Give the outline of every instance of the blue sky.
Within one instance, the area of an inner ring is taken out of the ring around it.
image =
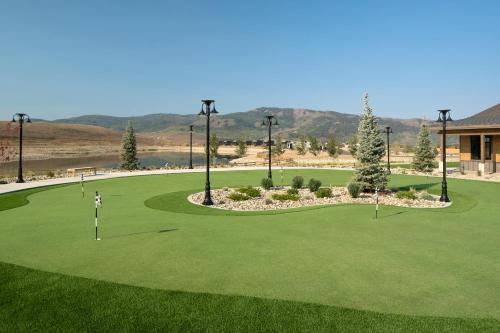
[[[7,119],[14,112],[28,112],[32,117],[50,119],[89,114],[102,114],[122,116],[155,113],[196,113],[202,98],[216,98],[218,109],[224,113],[250,110],[262,106],[297,107],[353,113],[361,113],[363,92],[367,91],[376,114],[382,116],[435,118],[437,108],[451,108],[456,118],[467,116],[500,102],[500,1],[158,1],[46,1],[0,0],[0,118]]]

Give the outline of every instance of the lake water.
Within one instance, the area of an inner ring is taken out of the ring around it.
[[[49,171],[64,170],[70,168],[85,167],[87,166],[99,168],[118,168],[120,164],[120,155],[102,155],[100,156],[94,156],[71,158],[57,158],[42,160],[25,160],[23,163],[23,169],[25,173],[32,172],[39,174]],[[150,153],[139,153],[138,156],[141,167],[152,168],[164,167],[167,162],[169,167],[187,167],[189,164],[189,152],[152,152]],[[18,161],[11,161],[0,165],[0,176],[13,176],[17,174]],[[193,153],[193,165],[205,165],[205,154]],[[232,156],[224,156],[217,158],[216,164],[228,164]]]

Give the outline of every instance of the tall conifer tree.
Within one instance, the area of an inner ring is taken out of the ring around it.
[[[387,184],[387,176],[385,168],[380,163],[381,159],[385,154],[385,143],[376,118],[373,114],[368,102],[368,94],[364,95],[364,111],[361,117],[358,129],[358,141],[359,145],[356,153],[356,157],[359,163],[355,173],[355,179],[356,181],[365,183],[366,189],[372,190],[385,188]]]
[[[131,170],[135,170],[139,168],[139,162],[137,156],[137,147],[135,134],[132,125],[131,121],[129,121],[125,132],[122,138],[122,149],[121,158],[122,162],[121,167],[122,169]]]
[[[413,161],[413,166],[415,170],[422,172],[431,172],[437,165],[435,158],[436,158],[436,150],[432,146],[428,129],[426,124],[422,123],[418,137],[416,149]]]

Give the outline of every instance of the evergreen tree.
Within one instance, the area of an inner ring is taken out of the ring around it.
[[[121,167],[122,169],[131,170],[135,170],[139,168],[139,162],[137,156],[137,147],[135,134],[132,125],[131,121],[129,121],[125,132],[122,138],[122,146],[121,161],[122,159]]]
[[[248,148],[244,139],[242,138],[241,137],[238,141],[238,146],[235,152],[238,156],[239,157],[243,157],[246,155],[247,151]]]
[[[437,154],[436,150],[432,146],[430,136],[426,123],[423,123],[420,130],[417,141],[416,149],[413,161],[413,166],[415,170],[422,172],[431,172],[437,165],[435,158]]]
[[[336,156],[338,152],[338,149],[336,141],[334,136],[332,135],[330,135],[328,139],[327,146],[327,150],[330,157],[332,157],[332,158]]]
[[[214,132],[210,138],[209,143],[210,154],[213,160],[213,164],[215,164],[217,160],[218,154],[219,145],[219,141],[217,136]]]
[[[316,137],[310,135],[309,140],[310,143],[309,152],[315,156],[317,156],[320,150],[319,143]]]
[[[272,152],[273,156],[280,157],[285,152],[285,148],[283,144],[282,143],[282,139],[280,134],[278,134],[276,138],[274,147],[272,147]]]
[[[361,117],[358,129],[358,139],[359,145],[357,149],[356,159],[360,162],[355,173],[355,180],[366,184],[366,189],[373,190],[376,188],[381,189],[385,188],[387,181],[387,176],[385,168],[381,166],[380,160],[385,154],[385,143],[382,134],[379,129],[377,121],[368,103],[368,94],[364,95],[364,111]]]
[[[297,149],[297,153],[300,155],[305,155],[307,151],[306,150],[305,138],[302,134],[300,137],[299,135],[299,142],[296,149]]]
[[[355,158],[356,158],[358,145],[358,140],[357,135],[352,135],[354,136],[351,136],[347,143],[349,147],[349,151],[351,155]]]
[[[0,137],[0,163],[7,162],[11,160],[15,157],[17,153],[14,147],[12,140],[18,130],[18,126],[14,126],[12,122],[6,122],[4,127],[2,130]]]

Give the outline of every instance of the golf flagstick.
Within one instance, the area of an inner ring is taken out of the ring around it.
[[[102,201],[101,197],[96,190],[95,205],[95,234],[96,240],[100,240],[100,238],[98,236],[98,206],[102,206]]]
[[[84,191],[84,176],[85,175],[81,174],[81,184],[82,198],[86,197],[85,196]]]
[[[283,166],[282,165],[280,170],[281,182],[281,187],[283,188],[284,172]]]
[[[379,201],[378,192],[378,188],[375,189],[376,203],[376,213],[375,218],[378,219],[378,215]]]

